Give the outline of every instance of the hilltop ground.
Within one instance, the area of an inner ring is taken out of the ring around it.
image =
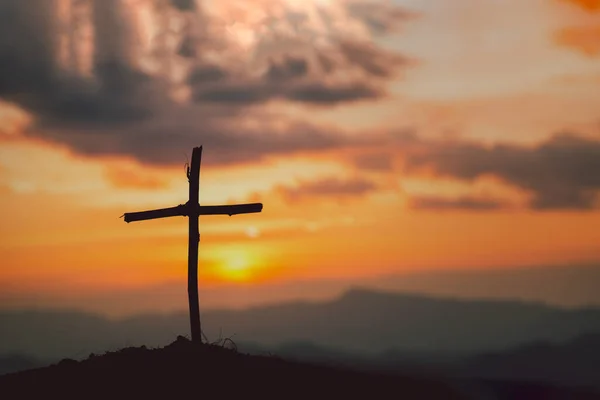
[[[145,399],[149,398],[180,399],[184,397],[234,399],[249,397],[264,399],[293,399],[348,398],[367,399],[390,398],[417,399],[547,399],[600,399],[600,396],[579,394],[546,387],[492,383],[458,383],[438,377],[406,376],[361,372],[338,368],[291,362],[272,356],[250,356],[219,345],[195,344],[180,336],[175,342],[163,348],[149,349],[145,347],[127,348],[99,356],[93,355],[80,362],[66,359],[52,366],[0,376],[0,393],[7,398],[61,398]]]

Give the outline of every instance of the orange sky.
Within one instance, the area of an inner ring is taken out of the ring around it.
[[[239,283],[349,278],[359,282],[368,277],[412,271],[447,269],[483,269],[600,261],[600,214],[597,195],[600,184],[600,47],[600,1],[444,0],[264,0],[248,3],[205,1],[200,8],[166,0],[164,10],[153,10],[149,1],[112,0],[80,10],[83,29],[72,35],[74,16],[68,0],[56,0],[48,27],[17,6],[17,0],[0,0],[0,8],[21,14],[20,22],[0,27],[0,38],[14,30],[15,46],[31,46],[24,37],[31,31],[49,38],[42,56],[13,49],[0,39],[0,55],[15,61],[0,72],[0,290],[17,296],[9,304],[52,304],[52,299],[66,299],[59,304],[77,307],[81,293],[143,287],[178,281],[185,294],[187,225],[183,217],[126,224],[118,217],[125,213],[185,203],[188,190],[184,167],[193,146],[204,145],[200,197],[203,204],[263,201],[262,214],[201,218],[200,287]],[[120,66],[117,70],[99,70],[100,61]],[[187,56],[177,55],[184,43],[193,49]]]

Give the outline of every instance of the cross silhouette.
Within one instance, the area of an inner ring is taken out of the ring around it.
[[[199,230],[199,215],[231,215],[261,212],[263,207],[262,203],[258,203],[227,205],[201,206],[199,202],[199,181],[202,146],[193,148],[191,163],[187,171],[189,183],[189,199],[187,203],[173,207],[153,210],[129,213],[124,213],[124,219],[127,223],[131,222],[178,216],[187,216],[189,220],[188,265],[188,295],[191,333],[193,342],[202,342],[202,336],[199,310],[198,289],[198,250],[200,237]]]

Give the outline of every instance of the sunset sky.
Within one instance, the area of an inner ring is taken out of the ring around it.
[[[223,305],[206,294],[215,288],[243,288],[281,282],[318,282],[341,279],[359,284],[366,279],[410,272],[464,269],[482,270],[599,262],[600,251],[600,0],[0,0],[0,300],[3,306],[40,306],[83,307],[108,313],[186,307],[187,220],[181,217],[125,224],[121,214],[186,203],[188,186],[184,168],[194,146],[203,146],[200,189],[201,204],[264,203],[262,214],[202,217],[199,271],[202,304]],[[174,299],[157,296],[141,303],[91,304],[93,296],[139,291],[166,285],[177,287]],[[228,289],[220,298],[235,297],[237,291]]]

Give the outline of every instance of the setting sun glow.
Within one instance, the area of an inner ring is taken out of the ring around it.
[[[219,270],[218,274],[225,280],[230,281],[249,281],[252,277],[252,269],[254,261],[251,255],[244,251],[235,249],[225,251],[219,258]]]

